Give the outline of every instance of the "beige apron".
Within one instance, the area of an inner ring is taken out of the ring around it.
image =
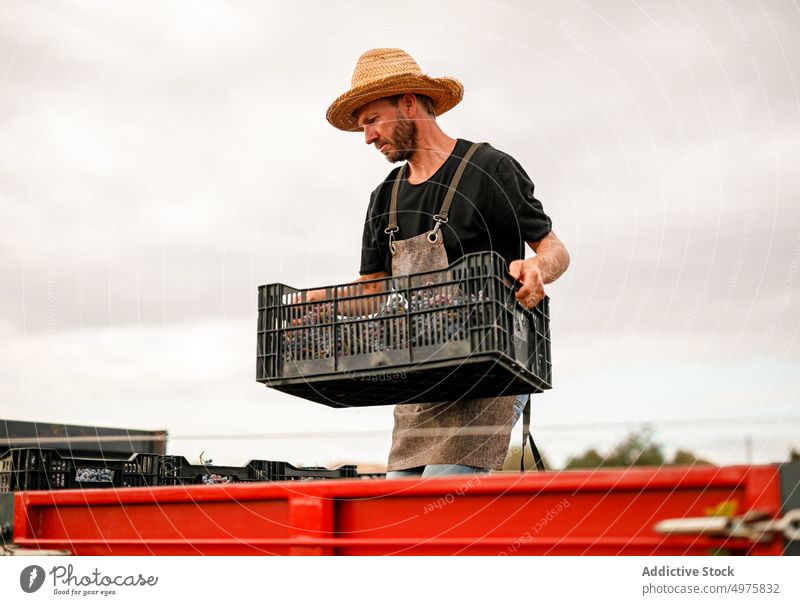
[[[394,426],[387,470],[393,471],[431,464],[459,464],[500,470],[507,455],[512,427],[515,419],[514,408],[516,395],[502,397],[396,405],[394,411]],[[436,223],[432,231],[404,240],[396,240],[395,235],[399,229],[397,225],[397,199],[400,183],[404,176],[406,165],[399,171],[392,187],[389,225],[386,230],[392,255],[392,273],[396,276],[431,270],[446,269],[449,264],[440,228],[448,219],[448,213],[461,177],[479,143],[471,146],[459,164],[439,213],[433,217]]]

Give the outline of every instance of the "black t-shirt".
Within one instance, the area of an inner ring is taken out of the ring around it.
[[[451,264],[469,253],[492,250],[501,254],[507,262],[524,258],[526,243],[540,240],[551,231],[552,222],[544,212],[541,202],[534,197],[534,185],[519,163],[509,155],[485,144],[478,148],[463,174],[449,212],[448,222],[441,227],[448,259]],[[439,170],[425,182],[415,185],[402,181],[398,192],[397,217],[399,230],[395,235],[397,240],[407,239],[431,230],[435,224],[433,215],[438,213],[458,165],[472,143],[459,138],[452,153]],[[400,167],[393,169],[371,195],[363,232],[360,275],[385,271],[391,274],[391,255],[385,230],[388,225],[392,185]]]

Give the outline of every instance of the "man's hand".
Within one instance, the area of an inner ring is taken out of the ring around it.
[[[530,309],[536,306],[545,296],[545,292],[543,278],[536,257],[523,260],[516,260],[511,262],[509,266],[509,274],[523,284],[521,288],[516,292],[516,299],[524,306]]]
[[[363,275],[358,278],[348,285],[339,286],[336,290],[336,294],[339,299],[339,314],[350,316],[366,315],[376,312],[380,306],[380,301],[377,295],[382,292],[385,285],[383,281],[365,284],[360,287],[356,285],[362,282],[390,277],[388,273],[384,271]],[[328,316],[333,314],[333,292],[331,288],[305,291],[305,303],[317,303],[328,300],[327,304],[319,306],[318,313]],[[301,293],[290,296],[290,304],[297,304],[301,302]],[[291,324],[298,325],[300,321],[294,320]],[[357,296],[361,298],[352,298]]]
[[[326,299],[326,289],[318,289],[316,290],[310,290],[306,292],[306,302],[317,302]]]
[[[554,232],[550,231],[545,237],[538,241],[528,243],[529,247],[536,253],[535,257],[524,260],[516,260],[511,262],[509,266],[509,273],[524,284],[516,294],[516,298],[525,306],[531,308],[540,302],[545,297],[544,284],[551,283],[560,277],[567,269],[570,263],[570,257],[564,245]]]

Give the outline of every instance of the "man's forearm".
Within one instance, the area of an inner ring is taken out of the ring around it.
[[[363,275],[358,278],[350,285],[344,286],[337,289],[337,295],[340,299],[358,295],[361,298],[339,301],[344,315],[354,316],[371,314],[377,312],[380,307],[381,300],[373,295],[381,293],[385,284],[384,280],[358,285],[362,282],[385,277],[389,275],[382,272],[380,273]]]
[[[379,272],[377,273],[362,275],[351,283],[356,283],[389,277],[389,274],[385,272]],[[376,293],[382,291],[385,281],[379,281],[364,285],[364,293]]]
[[[390,276],[385,271],[361,276],[349,284],[336,287],[334,294],[331,288],[326,288],[307,291],[304,302],[309,303],[327,302],[330,306],[330,302],[335,296],[339,301],[338,312],[343,315],[352,316],[368,315],[377,311],[380,307],[381,300],[377,295],[382,292],[385,282],[382,278]],[[379,279],[379,281],[358,285],[362,282]]]
[[[543,283],[546,284],[551,283],[560,277],[567,269],[570,263],[570,257],[563,243],[553,234],[551,237],[543,239],[535,249],[533,245],[530,246],[536,251],[536,257],[527,260],[536,264],[540,271]]]

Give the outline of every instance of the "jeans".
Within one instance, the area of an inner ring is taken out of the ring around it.
[[[449,475],[457,475],[486,473],[490,472],[490,469],[457,464],[430,464],[412,468],[387,472],[386,479],[393,479],[411,477],[419,477],[426,478]]]
[[[522,395],[518,395],[514,404],[515,412],[514,424],[512,426],[516,425],[523,411],[526,404],[530,398],[530,394],[524,394]]]

